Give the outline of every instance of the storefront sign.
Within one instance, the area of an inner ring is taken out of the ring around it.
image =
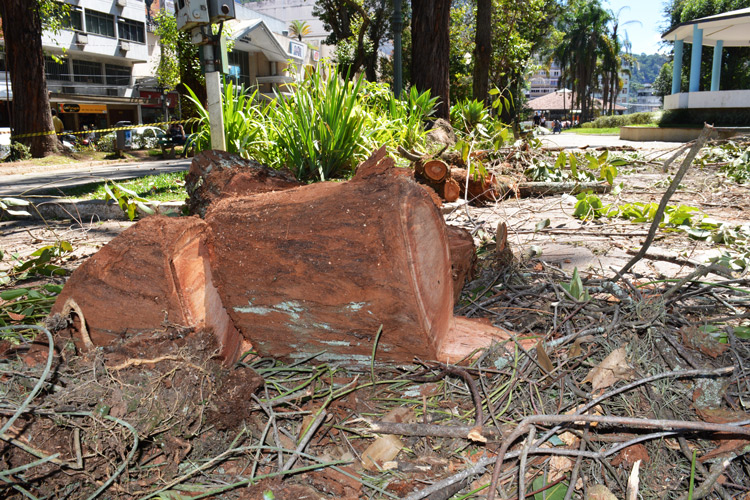
[[[106,114],[107,110],[106,105],[102,104],[84,104],[68,103],[64,103],[60,105],[60,109],[61,113],[76,113],[99,114]]]

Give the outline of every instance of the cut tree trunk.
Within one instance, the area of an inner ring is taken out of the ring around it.
[[[167,324],[194,329],[211,329],[220,345],[222,358],[231,363],[240,353],[241,337],[228,316],[216,289],[210,267],[206,224],[198,218],[155,216],[146,218],[122,233],[84,263],[73,273],[55,302],[51,313],[60,313],[68,299],[73,299],[83,312],[91,342],[96,346],[106,346],[141,332],[163,328]],[[79,328],[73,331],[77,346],[83,348],[86,343]]]
[[[278,170],[272,169],[252,160],[242,158],[235,154],[214,150],[200,152],[192,161],[185,185],[189,198],[187,202],[188,214],[204,217],[207,207],[216,200],[224,197],[242,195],[250,195],[258,193],[288,189],[302,185],[289,170]]]
[[[221,348],[221,356],[228,365],[250,347],[261,355],[290,360],[315,357],[362,369],[370,366],[377,336],[376,362],[411,363],[414,357],[454,362],[495,340],[509,340],[509,334],[487,324],[453,316],[454,299],[473,270],[473,241],[466,231],[448,228],[426,190],[397,168],[382,147],[360,166],[353,181],[318,183],[285,190],[216,199],[207,210],[205,221],[198,218],[147,217],[120,235],[74,272],[52,310],[60,313],[69,298],[78,302],[95,346],[118,344],[119,340],[169,325],[214,331]],[[77,344],[85,347],[83,333],[79,333]]]

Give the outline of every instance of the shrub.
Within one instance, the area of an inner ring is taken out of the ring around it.
[[[612,128],[633,125],[640,125],[651,124],[658,120],[660,113],[656,112],[640,112],[626,115],[621,115],[603,116],[599,117],[593,121],[585,123],[580,126],[583,128]]]
[[[5,160],[7,162],[11,162],[27,160],[31,158],[30,148],[27,146],[19,142],[13,141],[9,148],[9,153]]]

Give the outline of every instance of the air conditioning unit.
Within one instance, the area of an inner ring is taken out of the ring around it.
[[[131,50],[131,46],[130,42],[122,41],[121,40],[119,46],[121,51],[126,52],[130,51]]]
[[[127,5],[127,0],[116,0],[116,5],[119,7],[126,7]]]
[[[116,97],[119,95],[119,89],[115,88],[108,88],[106,94],[107,96],[111,96]]]
[[[76,33],[75,38],[75,43],[78,45],[84,45],[88,43],[88,38],[87,34],[80,33]]]
[[[75,92],[75,87],[71,86],[63,86],[61,90],[61,93],[66,94],[74,94]]]

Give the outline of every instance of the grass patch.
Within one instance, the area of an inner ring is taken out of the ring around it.
[[[185,188],[186,171],[149,176],[125,181],[118,181],[117,184],[136,192],[139,196],[152,201],[181,201],[188,197]],[[104,182],[98,182],[64,189],[65,197],[80,199],[105,199]]]
[[[589,135],[619,135],[620,131],[620,127],[609,127],[605,128],[578,128],[570,130],[565,131],[562,133],[567,133]]]

